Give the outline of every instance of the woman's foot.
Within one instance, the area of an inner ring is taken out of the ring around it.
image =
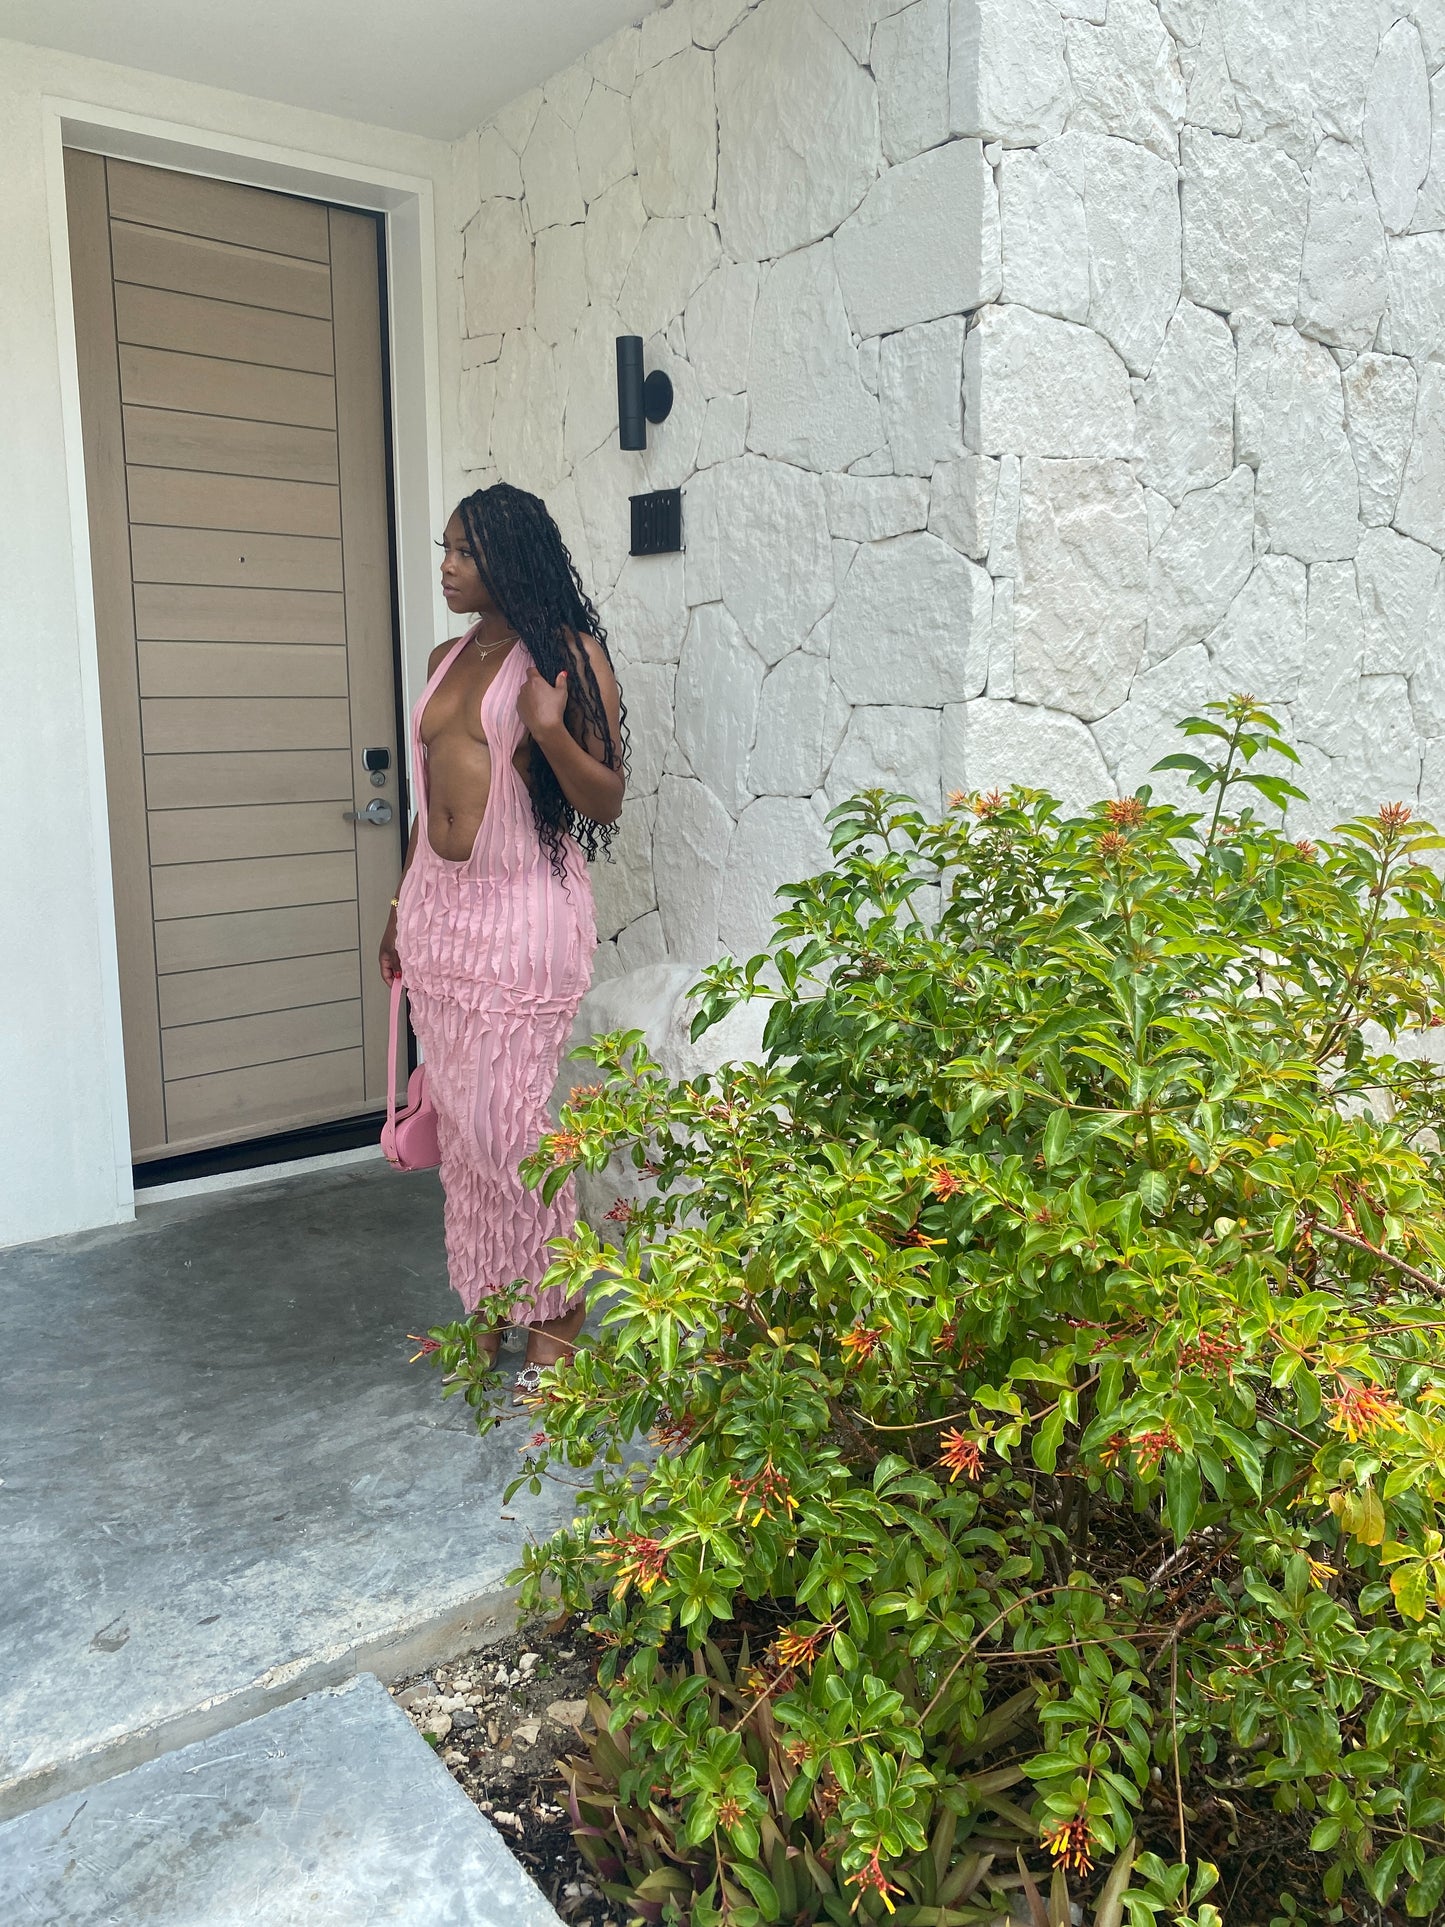
[[[557,1318],[528,1326],[528,1345],[524,1364],[514,1383],[513,1403],[522,1404],[536,1397],[540,1389],[540,1375],[543,1370],[570,1356],[575,1349],[575,1340],[585,1319],[585,1305],[580,1305]]]

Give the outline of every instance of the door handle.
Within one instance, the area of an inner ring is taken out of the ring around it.
[[[344,819],[358,823],[368,823],[380,826],[389,823],[393,818],[393,807],[386,799],[375,798],[363,809],[344,812]]]

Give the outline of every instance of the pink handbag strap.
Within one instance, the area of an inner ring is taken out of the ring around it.
[[[396,1114],[396,1071],[400,1008],[405,991],[402,978],[399,974],[391,983],[388,1057],[387,1062],[387,1124],[394,1130]]]

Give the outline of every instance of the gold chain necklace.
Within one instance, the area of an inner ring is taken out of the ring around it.
[[[484,643],[479,636],[473,636],[473,642],[484,659],[488,659],[506,645],[518,641],[520,638],[516,631],[508,635],[494,640],[490,643]]]

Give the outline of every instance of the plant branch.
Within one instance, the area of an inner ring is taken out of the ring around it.
[[[1445,1300],[1445,1285],[1396,1256],[1372,1244],[1362,1237],[1316,1220],[1311,1229],[1394,1268],[1437,1298]]]

